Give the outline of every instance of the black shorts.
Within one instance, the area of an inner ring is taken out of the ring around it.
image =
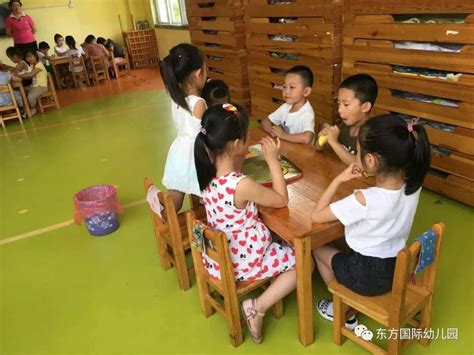
[[[343,285],[353,291],[361,295],[368,296],[376,296],[384,294],[391,290],[396,261],[396,257],[390,258],[382,258],[366,256],[360,254],[352,250],[349,254],[339,253],[335,254],[332,260],[332,268],[337,282]]]

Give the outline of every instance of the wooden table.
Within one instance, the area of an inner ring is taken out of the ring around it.
[[[54,57],[49,60],[51,65],[52,66],[58,89],[61,89],[61,77],[59,73],[59,70],[55,67],[59,65],[69,64],[69,57],[67,56],[61,56],[59,57]]]
[[[288,185],[289,202],[287,207],[278,209],[259,206],[259,211],[266,226],[295,248],[296,264],[297,286],[296,285],[299,328],[299,341],[306,346],[314,343],[313,318],[312,275],[311,267],[312,263],[311,249],[326,244],[345,235],[343,225],[339,222],[320,224],[312,222],[311,214],[316,203],[332,180],[346,167],[336,156],[320,151],[316,151],[312,146],[282,141],[281,154],[286,157],[303,170],[303,177]],[[366,181],[357,180],[348,182],[342,185],[336,195],[336,200],[347,196],[357,188],[366,188],[371,185]],[[266,133],[260,128],[250,129],[250,144],[256,144]]]

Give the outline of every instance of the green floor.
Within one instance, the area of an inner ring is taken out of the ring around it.
[[[73,194],[86,186],[104,183],[119,185],[119,197],[124,205],[144,199],[143,177],[150,176],[159,183],[168,147],[175,135],[169,113],[169,102],[164,92],[146,92],[98,99],[94,101],[70,106],[26,121],[22,132],[20,125],[9,123],[6,131],[0,131],[0,354],[141,354],[202,353],[206,354],[241,353],[271,354],[328,353],[352,354],[366,353],[350,341],[339,347],[332,343],[330,323],[315,315],[316,342],[305,349],[297,340],[297,323],[295,295],[288,297],[285,302],[285,317],[277,321],[270,316],[266,318],[264,343],[257,346],[248,339],[236,350],[229,345],[224,319],[217,314],[206,320],[200,312],[195,285],[186,293],[178,289],[174,270],[164,273],[160,267],[147,208],[143,203],[126,209],[121,219],[121,228],[112,235],[101,238],[90,238],[84,226],[69,225],[59,229],[27,238],[27,233],[72,219]],[[437,220],[443,220],[447,227],[438,276],[434,310],[434,329],[458,328],[458,340],[435,340],[428,349],[414,343],[405,354],[472,354],[474,350],[472,337],[473,303],[473,209],[429,192],[423,192],[412,234],[419,234]],[[319,276],[315,274],[313,286],[316,297],[329,295]],[[361,317],[360,321],[376,332],[377,325]]]

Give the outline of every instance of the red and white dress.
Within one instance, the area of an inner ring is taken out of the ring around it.
[[[203,198],[209,226],[213,229],[220,230],[226,233],[231,257],[233,264],[235,278],[239,281],[261,279],[274,276],[291,269],[295,266],[295,251],[289,246],[272,242],[271,233],[258,216],[257,205],[253,202],[249,202],[244,209],[237,209],[234,204],[234,196],[237,184],[246,176],[238,172],[233,172],[226,175],[214,178],[209,185],[203,192]],[[219,266],[210,258],[204,254],[203,259],[206,268],[211,276],[220,278]]]

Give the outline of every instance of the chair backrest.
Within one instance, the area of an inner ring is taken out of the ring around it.
[[[83,57],[81,56],[77,57],[70,57],[69,60],[69,64],[71,72],[74,74],[80,73],[81,74],[86,71],[86,69]]]
[[[0,93],[6,93],[10,94],[10,84],[6,84],[8,85],[0,85]]]
[[[418,241],[416,241],[408,247],[402,250],[398,253],[396,263],[392,288],[390,311],[390,315],[398,319],[401,317],[405,305],[407,288],[414,271],[418,262],[418,258],[422,244]],[[433,293],[435,284],[436,272],[438,264],[444,230],[445,228],[443,222],[439,222],[433,225],[432,229],[436,236],[436,242],[433,262],[429,266],[425,268],[422,275],[419,280],[421,286],[428,292]]]
[[[158,196],[159,200],[163,207],[162,216],[160,216],[154,212],[150,209],[152,216],[154,229],[156,234],[163,237],[168,237],[169,234],[171,239],[173,239],[173,236],[178,236],[177,240],[181,240],[181,232],[177,214],[174,205],[173,201],[169,193],[165,191],[159,191]],[[147,191],[153,184],[152,180],[146,177],[144,181],[145,190]]]
[[[188,231],[188,235],[191,247],[192,255],[196,271],[204,275],[209,275],[203,264],[202,253],[204,253],[216,262],[219,268],[222,283],[229,293],[233,294],[237,292],[235,278],[231,259],[228,246],[227,237],[225,233],[221,231],[212,230],[201,222],[197,220],[194,212],[189,210],[186,214],[186,219]],[[195,232],[195,228],[199,225],[204,228],[201,235],[202,239],[201,241],[197,241],[198,237]],[[205,246],[205,251],[195,248],[196,244],[203,245]]]
[[[98,56],[90,56],[90,61],[94,72],[99,72],[106,71],[106,66],[105,57],[102,55]]]

